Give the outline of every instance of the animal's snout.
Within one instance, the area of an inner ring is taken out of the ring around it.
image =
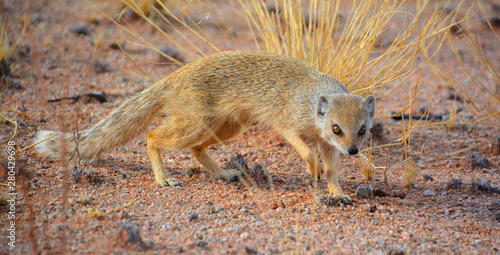
[[[355,146],[351,146],[353,147],[349,147],[348,150],[347,150],[350,155],[354,155],[358,153],[358,148]]]

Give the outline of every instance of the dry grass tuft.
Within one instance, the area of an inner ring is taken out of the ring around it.
[[[487,159],[482,157],[476,152],[469,152],[466,156],[466,163],[469,167],[469,168],[473,170],[477,168],[487,168],[491,166],[491,165]]]
[[[424,3],[416,13],[407,14],[413,19],[402,33],[398,35],[385,51],[379,52],[374,46],[388,28],[387,26],[396,13],[400,12],[402,2],[393,0],[374,1],[370,0],[362,0],[353,4],[351,11],[342,27],[338,18],[340,1],[322,1],[314,0],[310,1],[308,8],[298,2],[289,0],[278,1],[282,9],[281,15],[272,14],[266,11],[264,6],[258,0],[239,0],[240,4],[245,7],[245,17],[249,25],[255,32],[254,36],[257,48],[292,56],[302,60],[322,72],[332,75],[342,82],[356,94],[372,94],[378,89],[397,80],[404,80],[413,73],[414,62],[420,50],[425,49],[434,41],[441,32],[450,29],[443,17],[437,11],[424,20],[422,10],[427,7],[428,2]]]
[[[461,190],[465,188],[465,185],[460,178],[456,177],[455,176],[452,180],[447,183],[447,185],[446,189],[451,190]]]
[[[0,23],[1,21],[0,28],[1,28],[0,35],[0,62],[2,63],[2,67],[0,75],[7,75],[11,72],[9,68],[9,72],[4,71],[3,64],[8,59],[12,52],[12,47],[11,49],[10,44],[6,27],[5,20],[4,21],[0,15]]]
[[[11,72],[10,65],[10,60],[26,29],[29,23],[29,19],[26,16],[21,19],[23,26],[21,33],[13,44],[10,43],[9,38],[7,31],[7,20],[2,18],[0,14],[0,83],[5,83],[10,87],[17,89],[21,88],[19,81],[15,80],[10,77]],[[0,87],[4,85],[0,84]]]
[[[472,183],[473,187],[477,188],[478,190],[490,193],[493,193],[500,194],[500,188],[491,184],[491,180],[487,180],[483,179],[481,180],[474,180]]]
[[[420,171],[418,166],[417,163],[417,159],[419,159],[410,152],[405,151],[405,158],[402,163],[403,163],[403,168],[405,180],[405,186],[409,188],[414,186],[417,180],[418,175]]]
[[[7,31],[7,27],[6,26],[7,20],[5,19],[0,15],[0,61],[5,61],[9,59],[12,55],[17,46],[22,38],[27,27],[30,21],[25,15],[21,20],[23,26],[21,31],[18,37],[15,41],[14,43],[10,44]]]
[[[460,179],[458,177],[454,177],[452,180],[447,183],[446,189],[451,190],[467,190],[472,192],[477,191],[500,194],[500,188],[496,186],[491,183],[491,180],[485,179],[483,179],[479,180],[474,178],[470,183],[465,183]]]
[[[254,182],[260,187],[265,188],[270,188],[269,182],[270,178],[269,177],[269,173],[266,168],[259,164],[256,164],[250,169],[246,160],[243,155],[237,153],[236,155],[232,155],[229,161],[225,164],[225,169],[237,169],[245,173],[246,176],[251,177]]]
[[[446,127],[450,130],[451,130],[455,127],[456,121],[455,122],[457,115],[457,107],[456,102],[451,109],[451,110],[449,114],[448,120],[446,124]]]
[[[491,121],[491,125],[500,126],[500,73],[498,67],[498,62],[495,54],[492,55],[486,52],[480,42],[480,38],[469,30],[466,26],[461,26],[461,35],[458,39],[453,33],[448,33],[445,38],[451,48],[452,55],[443,50],[445,61],[438,61],[431,65],[435,74],[439,77],[442,83],[454,90],[457,95],[463,100],[466,107],[474,114],[477,120],[472,123],[487,120]],[[478,4],[486,20],[488,19],[483,3],[478,0]],[[492,36],[499,44],[500,40],[494,29],[490,25]],[[461,64],[458,71],[450,66],[457,61]]]
[[[429,114],[430,110],[430,107],[427,107],[426,111],[419,120],[415,123],[413,123],[412,115],[414,111],[414,101],[418,95],[417,91],[418,85],[418,78],[412,94],[410,90],[409,99],[409,103],[407,107],[409,111],[408,126],[406,125],[406,121],[402,114],[401,128],[402,132],[402,142],[399,144],[403,146],[403,157],[402,159],[403,171],[405,179],[405,186],[409,188],[413,187],[417,180],[418,175],[420,171],[418,164],[418,162],[422,153],[425,145],[421,145],[422,136],[424,132],[422,131],[416,146],[412,144],[411,140],[411,136],[414,131],[420,125],[418,125],[421,121],[425,119],[425,123],[422,127],[422,129],[425,129]]]
[[[145,247],[146,245],[142,238],[141,239],[140,231],[138,228],[134,228],[132,225],[128,224],[123,224],[117,233],[114,238],[116,243],[128,246],[134,246],[136,245],[140,247]]]
[[[97,173],[94,169],[89,170],[80,168],[78,163],[78,165],[73,167],[70,171],[71,175],[71,179],[73,179],[75,183],[79,183],[82,181],[82,177],[83,175],[84,179],[88,181],[88,183],[95,184],[99,184],[103,182],[104,178]]]
[[[244,156],[239,153],[235,154],[237,155],[231,155],[230,159],[229,160],[225,166],[226,169],[237,169],[241,171],[244,171],[248,169],[248,164]]]
[[[362,173],[366,181],[372,181],[375,171],[376,168],[372,160],[372,143],[370,139],[370,144],[368,148],[360,151],[359,155],[359,159],[360,159],[359,163],[361,167]],[[366,154],[365,156],[365,152],[366,150]]]

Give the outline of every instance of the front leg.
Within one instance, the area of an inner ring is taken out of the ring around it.
[[[307,144],[300,135],[292,132],[283,132],[282,134],[284,137],[297,151],[306,162],[307,164],[308,170],[313,177],[319,179],[321,172],[320,163],[317,154],[309,148]]]
[[[352,200],[349,196],[344,194],[341,188],[338,180],[339,176],[339,158],[340,154],[338,150],[333,146],[332,146],[325,141],[319,141],[322,154],[328,187],[329,191],[333,195],[335,203],[352,204]]]

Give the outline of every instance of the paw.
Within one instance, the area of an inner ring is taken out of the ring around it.
[[[228,182],[234,182],[239,181],[242,176],[242,172],[237,170],[231,169],[224,171],[218,178],[226,180]]]
[[[341,204],[346,205],[351,205],[353,204],[353,200],[347,195],[333,195],[333,202],[336,206]]]
[[[157,179],[157,181],[161,186],[166,187],[172,187],[179,186],[180,188],[181,184],[174,178],[166,178],[166,179],[159,181]]]
[[[311,176],[313,179],[320,180],[321,176],[321,175],[318,174],[318,175],[311,174]]]
[[[320,169],[317,169],[317,171],[311,171],[311,170],[309,171],[311,175],[311,177],[315,179],[320,180],[321,176],[324,172],[322,168],[318,168]]]
[[[352,199],[347,195],[339,195],[331,194],[328,196],[326,196],[321,194],[317,197],[319,204],[323,204],[329,206],[338,206],[342,204],[345,205],[352,205],[353,203]]]

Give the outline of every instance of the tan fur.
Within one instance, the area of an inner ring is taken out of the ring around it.
[[[332,77],[317,71],[296,59],[272,53],[252,51],[218,53],[186,65],[169,76],[139,94],[114,111],[106,118],[88,130],[81,133],[79,143],[80,159],[91,160],[108,151],[125,143],[145,130],[158,112],[165,112],[167,117],[164,123],[148,134],[147,148],[157,182],[162,185],[178,185],[177,181],[170,176],[163,165],[160,152],[164,149],[168,150],[190,148],[195,157],[216,177],[231,180],[238,178],[239,172],[233,169],[223,170],[205,151],[210,145],[224,141],[238,134],[254,123],[258,122],[271,126],[294,146],[307,163],[309,172],[315,176],[320,176],[320,165],[317,155],[309,147],[303,139],[308,138],[320,143],[330,193],[342,196],[342,191],[338,183],[338,157],[339,151],[346,154],[356,148],[356,152],[369,135],[375,109],[374,97],[370,96],[366,99],[350,94],[347,88]],[[55,138],[36,147],[40,152],[55,156],[60,154],[60,139]],[[65,134],[69,151],[74,150],[73,135]],[[331,125],[338,125],[342,130],[342,135],[333,134]],[[53,133],[44,131],[37,136],[38,141]],[[359,136],[359,129],[364,125],[367,133]]]

